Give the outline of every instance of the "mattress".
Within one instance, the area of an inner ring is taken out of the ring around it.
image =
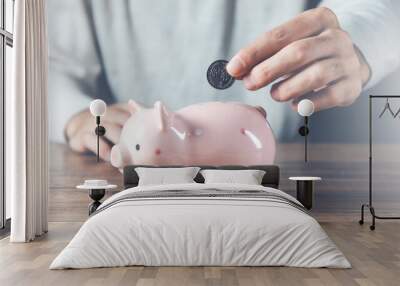
[[[72,240],[50,265],[50,269],[109,267],[140,265],[149,266],[277,266],[351,268],[350,264],[319,224],[296,199],[277,189],[254,185],[222,184],[191,184],[140,186],[125,190],[107,199],[99,208],[84,224]]]

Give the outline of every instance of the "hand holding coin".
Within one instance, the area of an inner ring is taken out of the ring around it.
[[[297,103],[304,98],[312,99],[316,110],[320,110],[340,106],[351,105],[360,94],[363,86],[368,80],[370,76],[369,67],[361,53],[354,45],[349,35],[341,29],[335,14],[327,8],[320,7],[305,12],[280,26],[262,35],[252,43],[240,50],[231,60],[226,67],[228,73],[237,79],[242,78],[246,88],[250,90],[257,90],[264,87],[277,80],[271,88],[271,97],[277,101],[292,101],[293,108],[297,111]]]

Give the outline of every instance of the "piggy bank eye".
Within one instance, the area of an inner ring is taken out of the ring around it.
[[[138,144],[137,143],[135,147],[138,152],[140,149],[140,145]]]

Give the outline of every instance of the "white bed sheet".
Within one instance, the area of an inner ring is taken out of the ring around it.
[[[101,211],[87,220],[72,240],[51,264],[50,269],[106,267],[135,265],[156,266],[278,266],[350,268],[350,264],[314,218],[294,207],[286,204],[261,199],[231,198],[170,198],[121,202]],[[192,184],[153,186],[144,186],[128,189],[116,194],[104,202],[100,208],[114,200],[131,192],[174,190],[202,190],[206,188],[217,188],[221,190],[261,190],[280,195],[297,202],[294,198],[278,190],[261,186],[221,184]]]

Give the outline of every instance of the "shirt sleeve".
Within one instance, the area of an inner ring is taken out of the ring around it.
[[[85,6],[86,1],[68,1],[48,0],[48,22],[52,24],[48,26],[49,46],[49,140],[57,142],[65,142],[64,129],[69,119],[75,114],[88,107],[93,98],[99,97],[98,90],[98,84],[102,71],[98,53],[95,42],[95,36],[92,30],[89,15]]]
[[[324,0],[320,5],[331,9],[337,16],[342,29],[349,33],[354,43],[362,53],[371,69],[371,77],[364,89],[368,89],[376,84],[386,76],[397,69],[400,64],[400,42],[399,31],[400,25],[397,8],[390,0]]]

